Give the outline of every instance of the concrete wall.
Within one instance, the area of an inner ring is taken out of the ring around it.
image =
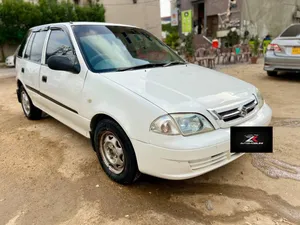
[[[155,35],[161,39],[162,37],[162,33],[160,13],[160,4],[159,0],[137,0],[137,4],[133,4],[133,0],[102,0],[99,2],[103,3],[106,10],[106,22],[119,23],[133,25],[143,28]]]
[[[219,13],[223,13],[227,11],[228,7],[228,4],[229,0],[206,0],[206,8],[207,16],[215,15]],[[237,10],[241,10],[242,6],[242,4],[243,0],[237,0],[237,8],[233,9],[233,11]],[[270,0],[273,1],[275,0]]]
[[[262,38],[269,33],[274,38],[280,34],[286,27],[293,23],[298,22],[293,19],[293,15],[296,9],[296,6],[300,6],[300,0],[253,0],[249,1],[246,0],[243,5],[242,12],[243,10],[242,16],[242,20],[246,20],[251,25],[248,25],[247,28],[251,34],[258,34]],[[246,26],[243,26],[243,30],[245,30]]]
[[[191,0],[181,0],[180,2],[181,4],[180,9],[181,7],[181,11],[188,10],[192,9],[193,7],[192,2],[191,4]]]

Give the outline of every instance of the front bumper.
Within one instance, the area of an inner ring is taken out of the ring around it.
[[[162,178],[173,180],[181,180],[196,177],[225,165],[235,160],[244,154],[238,154],[230,153],[230,128],[227,129],[219,129],[209,133],[187,137],[185,137],[185,143],[181,141],[177,142],[175,140],[171,148],[161,147],[135,140],[131,140],[136,153],[139,170],[143,173]],[[239,126],[268,126],[270,123],[272,115],[272,111],[269,106],[265,104],[254,117]]]
[[[267,71],[300,71],[300,58],[291,57],[287,56],[277,56],[272,52],[267,52],[264,58],[264,70]]]

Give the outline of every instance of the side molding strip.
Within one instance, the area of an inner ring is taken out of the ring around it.
[[[44,94],[30,86],[26,85],[27,88],[32,91],[36,93],[50,101],[51,101],[56,104],[74,113],[78,114],[79,113],[75,110],[63,104],[48,96]]]

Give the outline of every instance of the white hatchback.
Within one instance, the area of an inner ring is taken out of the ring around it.
[[[96,152],[102,167],[109,177],[115,181],[124,184],[132,183],[143,173],[163,178],[177,180],[195,177],[224,165],[238,158],[242,155],[230,153],[230,126],[266,126],[270,123],[272,112],[260,93],[254,86],[230,76],[186,62],[167,46],[145,30],[131,26],[103,23],[75,22],[44,25],[32,28],[19,49],[16,66],[17,71],[18,99],[22,106],[25,116],[30,119],[40,119],[43,111],[90,139]]]

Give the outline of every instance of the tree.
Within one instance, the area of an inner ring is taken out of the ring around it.
[[[75,5],[68,1],[64,1],[59,3],[55,0],[40,0],[38,4],[34,4],[20,0],[4,0],[0,5],[0,48],[1,58],[4,59],[4,55],[3,48],[4,44],[17,44],[21,42],[29,28],[43,24],[74,21],[86,21],[105,22],[105,10],[102,4],[94,3],[96,4],[91,3],[86,6],[81,6]]]
[[[178,26],[171,26],[170,22],[169,24],[163,24],[162,26],[162,30],[167,33],[165,41],[167,45],[173,49],[176,49],[179,45],[179,39]]]

